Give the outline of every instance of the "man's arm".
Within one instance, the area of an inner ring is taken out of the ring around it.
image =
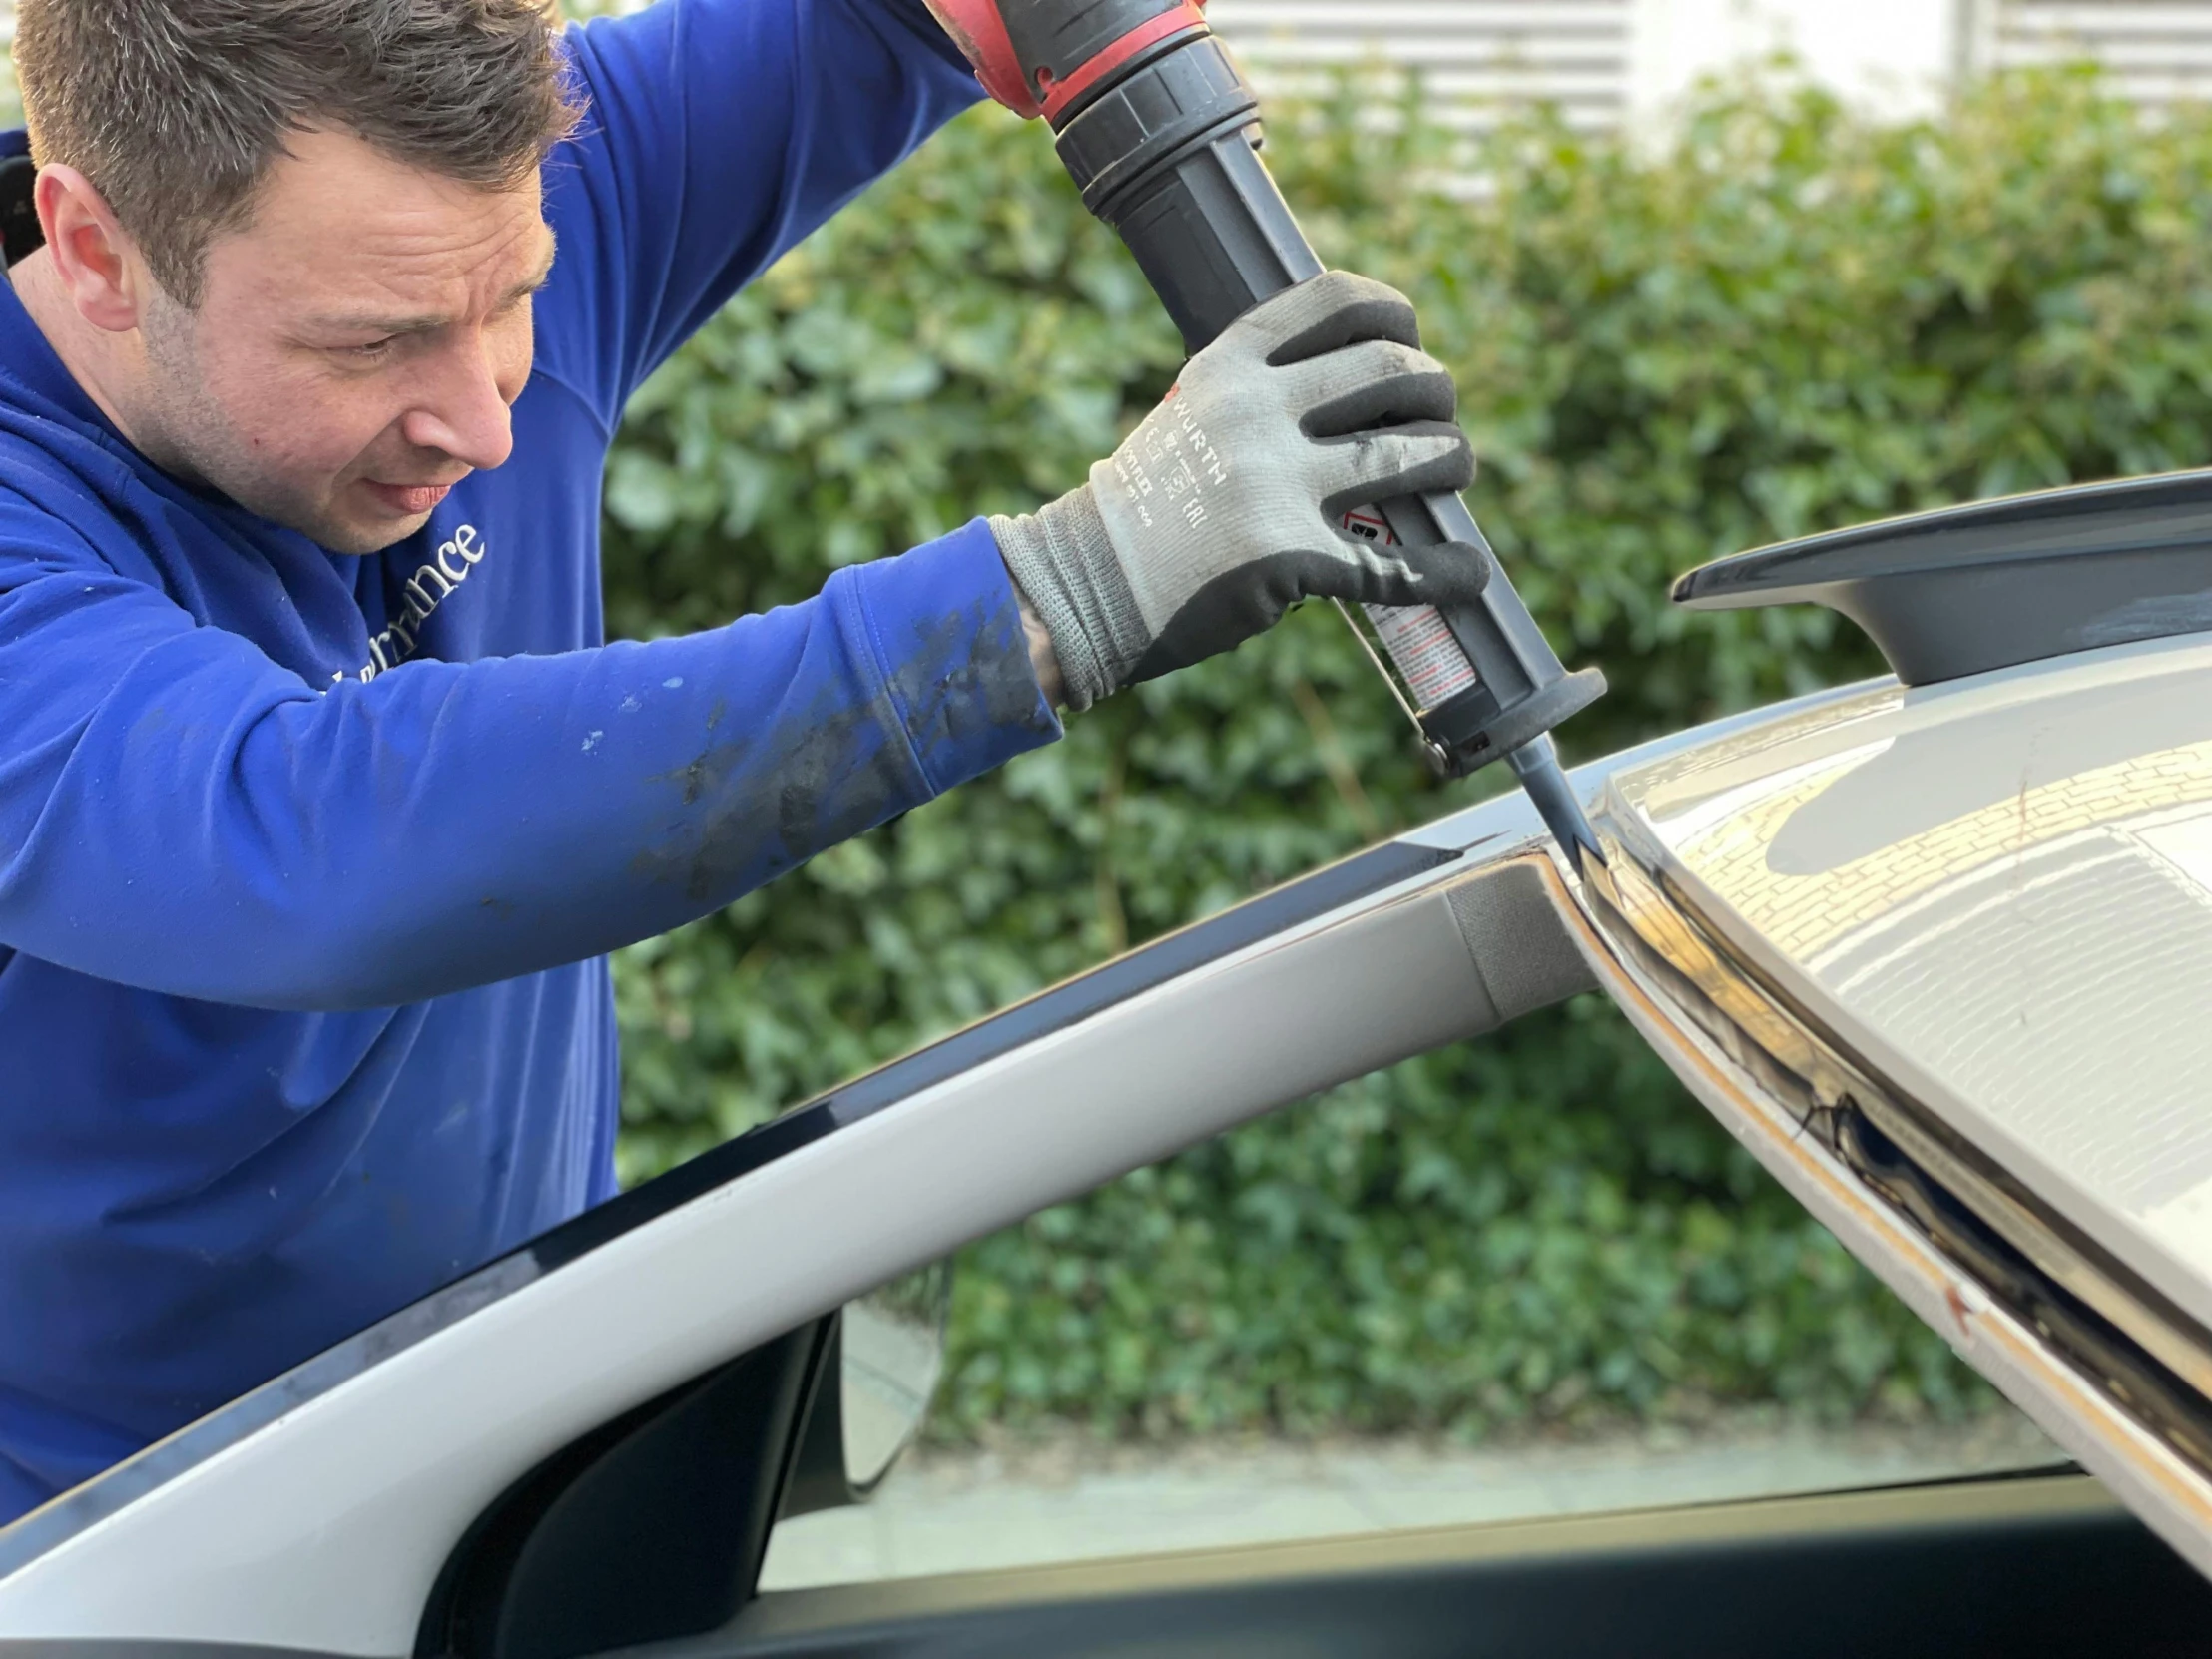
[[[596,21],[567,31],[563,44],[589,106],[579,136],[558,148],[546,167],[547,211],[562,248],[549,287],[539,298],[541,364],[596,404],[610,427],[637,384],[744,284],[981,94],[969,68],[919,0],[662,0],[634,16]]]
[[[154,590],[118,578],[50,517],[0,492],[0,945],[110,980],[201,999],[304,1010],[394,1005],[591,956],[709,912],[817,852],[1058,734],[1038,688],[1015,595],[988,531],[979,523],[909,555],[837,572],[819,598],[700,635],[565,654],[453,664],[419,659],[368,682],[313,688],[226,631],[201,627]]]
[[[1305,596],[1396,606],[1463,601],[1479,592],[1485,567],[1464,548],[1372,548],[1337,527],[1347,506],[1471,481],[1474,457],[1453,423],[1450,376],[1416,348],[1404,298],[1364,278],[1329,273],[1258,307],[1191,360],[1168,397],[1079,488],[1026,518],[978,522],[905,555],[837,571],[816,599],[694,636],[539,657],[407,663],[372,680],[313,687],[239,636],[201,625],[153,588],[120,578],[54,514],[0,490],[0,945],[109,980],[202,999],[306,1010],[398,1004],[594,955],[709,912],[812,854],[1059,734],[1038,671],[1048,661],[1073,707],[1238,646]]]

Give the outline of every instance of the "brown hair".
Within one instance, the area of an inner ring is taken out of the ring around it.
[[[318,127],[349,131],[393,158],[482,189],[520,184],[576,122],[580,106],[556,52],[546,0],[19,0],[14,53],[36,160],[75,166],[99,189],[169,294],[189,307],[198,303],[209,243],[250,223],[257,192],[292,132]]]

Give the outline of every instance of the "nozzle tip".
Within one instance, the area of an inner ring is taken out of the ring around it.
[[[1603,865],[1605,860],[1593,828],[1558,761],[1548,736],[1541,736],[1507,757],[1529,796],[1578,877],[1583,873],[1585,857]]]

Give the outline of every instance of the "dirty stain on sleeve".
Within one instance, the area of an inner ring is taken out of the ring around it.
[[[848,681],[819,682],[801,704],[788,700],[752,724],[717,707],[702,748],[689,764],[649,780],[651,787],[674,792],[686,812],[677,832],[636,859],[637,873],[656,882],[680,885],[690,904],[718,906],[780,875],[817,853],[918,805],[973,775],[968,757],[994,732],[1020,734],[1019,749],[1058,736],[1058,725],[1039,695],[1018,613],[1009,593],[1003,604],[981,601],[904,623],[904,638],[879,641],[888,671],[858,703]]]

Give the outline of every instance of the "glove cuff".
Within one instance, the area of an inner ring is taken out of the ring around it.
[[[1008,570],[1048,631],[1061,672],[1067,708],[1080,712],[1119,688],[1152,639],[1098,510],[1091,485],[1085,484],[1028,516],[993,515],[988,522]]]

